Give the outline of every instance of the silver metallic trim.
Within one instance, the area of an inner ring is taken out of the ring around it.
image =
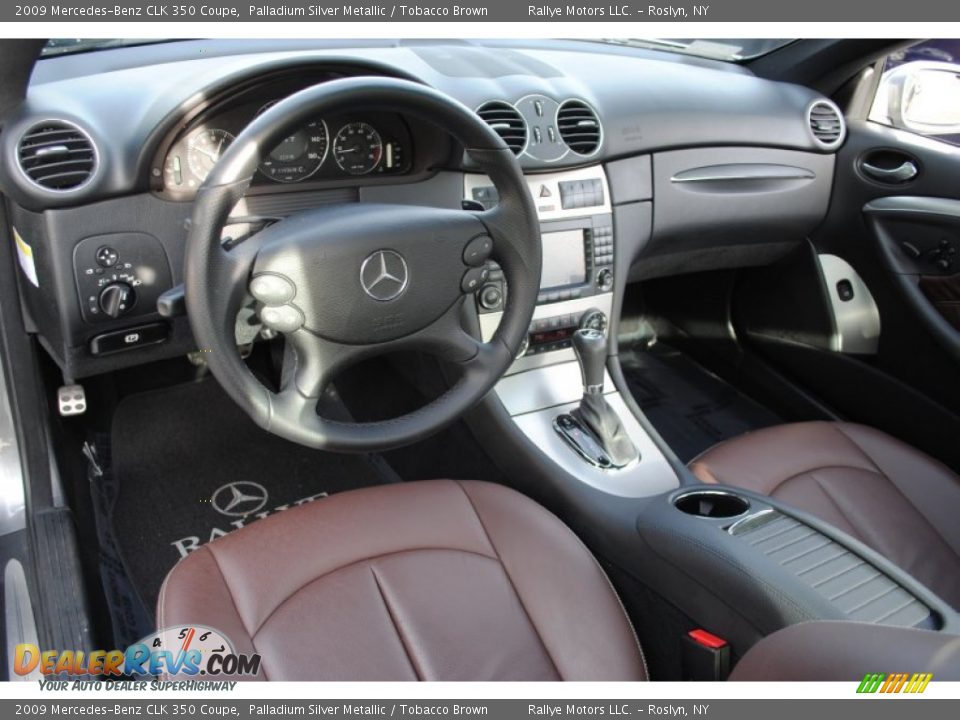
[[[601,166],[595,165],[582,168],[544,173],[526,174],[525,178],[541,222],[564,219],[590,217],[595,215],[612,213],[610,190],[604,170]],[[602,205],[578,208],[562,209],[560,205],[559,182],[582,180],[586,179],[600,179],[604,194],[604,201]],[[473,188],[494,185],[486,175],[469,173],[464,175],[464,198],[473,199]],[[540,198],[541,186],[546,186],[550,193],[550,198]]]
[[[14,156],[14,163],[25,181],[33,187],[45,192],[54,193],[60,195],[65,195],[78,192],[86,188],[98,176],[101,166],[99,149],[92,137],[87,131],[75,123],[61,118],[46,118],[33,123],[20,134],[13,148]],[[77,186],[66,189],[47,188],[32,179],[20,163],[20,145],[24,137],[46,123],[61,123],[74,129],[88,140],[93,154],[93,166],[87,179]]]
[[[871,180],[883,183],[890,183],[895,184],[908,182],[914,179],[919,173],[917,165],[911,160],[905,160],[902,164],[895,168],[885,168],[873,165],[867,162],[862,162],[860,166],[861,171]]]
[[[566,301],[538,305],[534,311],[533,320],[569,314],[583,314],[592,309],[600,310],[609,318],[612,311],[613,295],[609,292]],[[539,354],[528,355],[518,358],[507,371],[507,375],[532,369],[537,367],[575,360],[575,355],[572,347]],[[502,312],[495,313],[483,313],[479,315],[482,340],[487,341],[492,338],[502,318]],[[577,385],[578,393],[581,388],[579,379]]]
[[[0,535],[16,532],[25,528],[25,501],[24,478],[19,449],[16,429],[13,419],[10,401],[8,395],[3,360],[0,356]]]
[[[563,153],[557,157],[550,159],[545,159],[534,154],[531,149],[533,136],[530,123],[528,119],[521,109],[521,104],[525,101],[532,99],[536,102],[541,99],[549,101],[559,107],[559,102],[549,96],[538,93],[533,93],[522,96],[513,104],[514,108],[520,113],[527,128],[527,143],[518,157],[524,156],[524,155],[537,162],[549,164],[560,162],[570,154],[571,150],[565,142],[562,143]],[[556,118],[554,118],[554,123],[553,127],[557,137],[561,139],[556,124]]]
[[[570,437],[559,422],[560,414],[553,420],[553,426],[555,431],[567,444],[572,449],[589,465],[603,470],[628,468],[638,463],[640,458],[636,456],[632,458],[627,462],[623,464],[614,464],[605,454],[603,458],[607,460],[607,464],[600,464],[597,459],[591,456],[577,443]],[[572,420],[577,423],[578,429],[587,434],[591,433],[575,418]],[[595,439],[591,438],[598,448],[601,446]]]
[[[846,120],[840,108],[832,101],[822,98],[814,101],[809,104],[806,110],[805,116],[807,128],[815,144],[824,149],[833,150],[839,148],[843,143],[846,138],[847,132]],[[821,140],[814,134],[810,125],[812,117],[812,110],[819,105],[825,105],[835,111],[840,120],[840,134],[836,140],[830,143],[825,142]]]
[[[726,528],[727,533],[734,536],[742,532],[742,528],[748,525],[752,527],[756,524],[763,524],[767,523],[763,519],[769,516],[771,520],[777,515],[776,511],[771,508],[766,508],[759,511],[738,519],[732,524]]]
[[[582,380],[578,361],[571,357],[565,361],[516,373],[506,376],[499,381],[496,387],[497,395],[510,415],[518,415],[580,401],[583,391]],[[608,393],[614,390],[614,383],[605,370],[604,385]],[[560,354],[555,352],[544,355],[556,355]]]
[[[38,666],[30,673],[23,675],[17,674],[14,669],[16,646],[22,644],[39,645],[38,634],[24,568],[18,559],[11,559],[6,564],[3,577],[4,593],[4,624],[6,639],[7,677],[8,681],[22,681],[35,682],[43,678]]]
[[[703,519],[716,520],[726,520],[734,518],[739,518],[749,511],[751,504],[748,498],[733,492],[724,490],[704,489],[695,489],[678,494],[674,497],[671,502],[678,511],[691,516]],[[676,507],[678,502],[688,497],[698,496],[731,497],[743,501],[745,506],[743,511],[734,515],[726,516],[718,516],[714,517],[694,514],[685,512]]]
[[[839,256],[821,253],[818,257],[821,270],[826,286],[837,334],[834,349],[838,352],[868,355],[877,354],[881,328],[881,322],[879,310],[873,297],[865,283],[853,267]],[[853,290],[853,298],[845,301],[840,299],[837,286],[843,280],[849,281]]]
[[[558,414],[567,413],[578,407],[578,403],[571,403],[538,411],[515,416],[513,420],[540,453],[563,470],[588,485],[611,495],[630,498],[647,497],[663,494],[679,487],[679,481],[674,471],[657,446],[635,418],[618,392],[613,391],[605,396],[608,402],[621,419],[624,428],[639,452],[639,460],[623,468],[602,469],[589,464],[554,430],[553,424]]]
[[[692,183],[712,183],[754,181],[807,180],[815,179],[816,175],[813,171],[802,168],[784,165],[761,163],[730,163],[690,169],[682,171],[671,177],[670,182],[675,184]]]
[[[373,299],[382,302],[387,302],[395,299],[401,295],[407,287],[409,282],[409,270],[404,257],[395,251],[388,249],[380,249],[370,254],[363,262],[360,269],[360,284],[365,293]],[[376,277],[369,279],[367,269],[371,262],[379,262],[378,268],[374,268],[377,272]],[[389,282],[394,286],[391,291],[379,291],[384,282]],[[393,271],[388,267],[388,263],[394,265]],[[399,261],[399,266],[394,260]]]

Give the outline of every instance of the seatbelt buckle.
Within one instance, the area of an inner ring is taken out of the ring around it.
[[[726,679],[730,670],[730,647],[727,641],[703,629],[698,628],[689,631],[682,639],[682,676],[685,680],[702,681],[721,681]]]

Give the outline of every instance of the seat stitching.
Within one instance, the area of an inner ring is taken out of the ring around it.
[[[854,531],[854,533],[862,543],[868,544],[863,534],[863,528],[858,525],[842,508],[826,485],[811,471],[811,477],[840,515]],[[885,478],[882,474],[877,473],[880,477]]]
[[[862,453],[866,455],[877,470],[877,473],[903,498],[904,502],[915,510],[919,516],[923,518],[928,526],[941,540],[948,550],[953,551],[952,545],[940,531],[936,524],[931,521],[916,504],[912,502],[909,498],[900,488],[873,460],[859,444],[850,436],[845,433],[839,428],[836,429],[840,432]],[[954,550],[953,554],[958,555]]]
[[[424,546],[425,547],[410,548],[402,550],[383,553],[363,558],[344,564],[313,578],[302,584],[281,600],[266,616],[259,624],[252,637],[256,636],[279,609],[295,596],[312,584],[340,571],[364,563],[368,563],[378,559],[410,553],[426,551],[443,551],[473,555],[495,562],[499,562],[497,558],[470,550],[440,547]]]
[[[809,475],[813,477],[815,472],[822,470],[834,469],[839,470],[852,470],[861,472],[872,473],[884,478],[886,477],[878,469],[872,470],[851,465],[830,464],[826,465],[821,465],[804,469],[788,476],[779,481],[766,495],[773,497],[775,492],[788,482],[805,475]]]
[[[650,676],[645,656],[635,627],[618,592],[616,590],[609,576],[601,565],[596,557],[589,549],[580,537],[571,531],[571,533],[584,551],[589,555],[617,601],[633,637],[640,656],[646,678],[649,680]]]
[[[237,616],[244,631],[247,635],[254,653],[258,653],[254,637],[250,632],[237,605],[236,598],[217,557],[212,547],[207,546],[206,550],[211,556],[218,573],[220,574],[221,579],[230,599]],[[265,680],[269,680],[266,670],[261,666],[260,670],[263,674]]]
[[[399,640],[409,663],[418,680],[426,680],[425,675],[421,670],[415,659],[412,649],[407,642],[381,584],[380,578],[372,562],[369,567],[382,602]]]
[[[558,677],[564,678],[558,666],[545,643],[542,636],[527,607],[499,553],[486,526],[472,499],[460,481],[456,481],[457,487],[461,490],[483,531],[491,547],[496,555],[496,559],[503,570],[504,574],[522,609],[537,637],[546,655],[556,672]]]

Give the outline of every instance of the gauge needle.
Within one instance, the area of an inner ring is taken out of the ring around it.
[[[216,161],[218,158],[219,147],[217,151],[211,151],[211,150],[198,147],[197,150],[201,153],[209,157],[211,160]]]

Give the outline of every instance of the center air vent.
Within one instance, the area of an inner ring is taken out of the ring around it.
[[[817,101],[809,109],[809,123],[811,131],[816,141],[825,148],[836,148],[842,141],[845,134],[844,120],[840,111],[833,103],[826,101]]]
[[[573,152],[582,155],[589,155],[597,151],[601,142],[601,126],[595,111],[583,101],[577,100],[568,100],[561,104],[557,114],[557,127],[560,135]]]
[[[18,163],[29,180],[43,189],[61,192],[75,190],[86,184],[96,171],[97,159],[96,149],[90,137],[77,127],[64,121],[48,121],[34,126],[21,137],[18,147]]]
[[[508,145],[515,155],[519,155],[526,146],[527,138],[527,127],[523,118],[515,108],[508,103],[500,101],[492,101],[482,105],[477,111],[478,116],[491,127]]]

